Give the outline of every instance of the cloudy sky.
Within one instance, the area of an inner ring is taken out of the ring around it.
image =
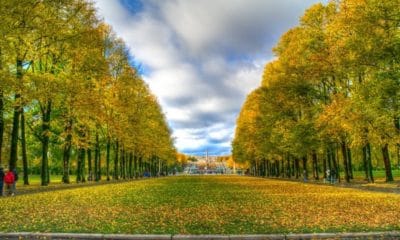
[[[230,154],[236,119],[247,94],[260,84],[263,66],[274,57],[271,50],[281,35],[290,28],[298,24],[298,19],[306,9],[318,0],[95,0],[100,15],[127,44],[135,61],[141,64],[143,78],[149,85],[153,93],[157,96],[176,139],[175,144],[180,152],[202,156],[207,149],[211,155]]]

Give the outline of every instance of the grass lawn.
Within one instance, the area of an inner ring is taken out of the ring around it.
[[[385,179],[385,171],[383,170],[374,170],[373,173],[374,178],[379,181],[384,181]],[[354,178],[357,179],[361,180],[365,179],[365,172],[363,171],[354,171]],[[400,169],[394,169],[393,167],[392,171],[393,177],[396,179],[400,178]],[[341,172],[341,177],[343,177],[343,172]]]
[[[30,185],[40,185],[41,181],[41,176],[39,175],[29,175],[29,181]],[[62,175],[50,175],[50,184],[60,184],[62,181]],[[23,185],[23,176],[21,172],[19,175],[18,185]],[[70,175],[70,181],[71,183],[75,183],[76,181],[76,175]],[[106,180],[106,176],[102,176],[102,180]]]
[[[400,230],[400,195],[368,192],[352,189],[343,189],[330,186],[235,176],[181,176],[156,179],[152,179],[58,191],[10,197],[0,199],[0,231],[7,232],[17,231],[42,232],[81,232],[114,233],[217,234],[315,232],[367,231],[386,230]]]
[[[39,175],[29,175],[29,183],[32,185],[40,185],[41,181],[41,176]],[[50,182],[53,183],[61,183],[62,177],[62,175],[50,175]],[[19,178],[18,182],[19,184],[23,184],[23,178],[22,174],[19,174]],[[75,176],[71,176],[71,181],[75,180]]]

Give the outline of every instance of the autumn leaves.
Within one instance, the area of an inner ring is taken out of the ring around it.
[[[77,181],[84,181],[89,177],[94,180],[99,180],[102,175],[127,178],[141,175],[145,169],[152,169],[160,175],[176,158],[170,130],[157,100],[132,66],[127,48],[123,41],[116,36],[110,28],[97,17],[94,6],[87,1],[70,0],[61,2],[28,0],[22,1],[6,1],[1,2],[0,9],[2,20],[0,27],[0,68],[1,72],[0,93],[0,145],[3,154],[0,158],[1,163],[10,167],[21,166],[18,149],[19,139],[28,143],[20,147],[28,153],[23,158],[24,174],[28,173],[27,159],[35,159],[33,168],[39,168],[42,178],[42,185],[48,185],[50,170],[63,169],[63,181],[68,183],[71,170],[77,171]]]
[[[399,42],[400,4],[399,0],[391,1],[374,1],[341,0],[343,1],[332,1],[326,5],[317,4],[308,9],[300,20],[300,24],[283,35],[274,50],[277,59],[267,64],[265,68],[261,86],[249,95],[237,121],[236,135],[233,144],[233,155],[237,161],[250,162],[253,175],[281,176],[288,177],[311,174],[317,179],[329,169],[341,170],[345,180],[350,181],[352,177],[352,169],[356,167],[365,170],[365,177],[369,182],[373,182],[372,167],[379,166],[386,168],[386,181],[393,181],[390,157],[396,156],[399,140],[399,72],[400,61]]]
[[[400,196],[393,194],[376,193],[326,186],[239,176],[212,176],[188,176],[161,178],[58,191],[0,199],[0,211],[4,214],[0,221],[0,232],[75,232],[141,234],[237,234],[295,233],[306,232],[354,232],[394,230],[399,228],[398,212],[400,200]]]

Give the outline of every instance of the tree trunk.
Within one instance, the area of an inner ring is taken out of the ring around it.
[[[334,179],[335,180],[337,179],[340,183],[340,171],[337,157],[338,155],[338,147],[333,148],[335,149],[331,149],[331,153],[332,167],[334,171],[332,176]],[[332,170],[331,173],[332,175]]]
[[[364,145],[362,149],[363,154],[363,158],[362,159],[365,176],[365,180],[369,182],[370,182],[369,179],[369,171],[367,161],[368,155],[366,147],[366,145]]]
[[[89,148],[88,150],[87,148],[87,152],[88,166],[88,181],[93,181],[93,174],[92,161],[92,157],[91,152],[93,151]]]
[[[349,169],[348,162],[348,155],[346,143],[343,141],[342,140],[341,147],[343,159],[344,172],[345,176],[345,180],[348,184],[350,181]]]
[[[2,164],[2,160],[3,162],[2,155],[3,144],[4,134],[4,97],[3,86],[0,85],[0,166],[4,165]],[[0,71],[4,70],[3,69],[2,54],[2,50],[0,47]]]
[[[50,120],[52,103],[51,100],[47,100],[46,106],[41,106],[42,118],[42,151],[41,180],[41,184],[42,186],[46,186],[50,183],[49,178],[48,155],[49,142],[50,130]]]
[[[101,153],[101,149],[100,142],[98,148],[99,151],[97,163],[97,178],[99,182],[102,178],[102,168]]]
[[[118,180],[119,176],[118,171],[118,167],[119,151],[119,141],[117,140],[116,139],[115,148],[114,165],[114,169],[113,178],[114,180]]]
[[[94,174],[95,180],[96,182],[100,180],[99,175],[99,169],[100,153],[100,149],[99,136],[98,132],[96,132],[96,136],[95,151],[94,168]]]
[[[397,146],[397,169],[400,169],[400,144],[395,145]],[[1,163],[1,152],[0,154],[0,165]],[[0,146],[1,148],[1,144]]]
[[[133,162],[133,155],[131,151],[129,154],[129,164],[128,169],[129,175],[129,179],[132,179],[133,177],[133,168],[132,170]]]
[[[120,151],[120,167],[119,165],[120,173],[120,178],[125,179],[124,174],[124,168],[125,156],[124,146],[125,145],[121,144]]]
[[[0,87],[0,166],[3,165],[2,162],[2,151],[3,147],[4,131],[4,96],[3,91],[1,85]],[[2,69],[1,64],[0,62],[0,70]],[[1,57],[1,53],[0,55]]]
[[[24,112],[22,108],[21,115],[21,145],[22,151],[23,169],[23,177],[24,185],[29,185],[28,172],[28,164],[27,153],[26,140],[25,125],[25,121]]]
[[[354,179],[353,172],[352,161],[352,157],[351,150],[348,146],[347,148],[348,162],[349,170],[348,168],[349,172],[349,175],[350,179]]]
[[[276,160],[275,162],[276,164],[276,177],[279,177],[280,175],[280,166],[279,161]]]
[[[19,126],[21,107],[21,96],[19,90],[17,90],[15,95],[14,98],[15,106],[14,104],[13,122],[12,126],[11,137],[10,154],[9,169],[12,170],[16,168],[18,147],[18,138]],[[19,85],[22,85],[22,74],[23,76],[22,60],[18,58],[17,57],[16,64],[16,75],[17,81]]]
[[[81,182],[81,172],[80,174],[81,168],[81,160],[82,162],[81,157],[82,147],[79,147],[78,150],[77,166],[76,175],[76,182],[79,183]]]
[[[62,182],[65,183],[69,184],[70,182],[70,175],[69,177],[70,171],[70,159],[72,144],[72,121],[73,120],[69,119],[65,127],[65,131],[67,135],[65,139],[65,142],[63,148],[63,173]]]
[[[309,175],[308,177],[307,161],[307,156],[305,156],[302,158],[303,168],[303,176],[304,180],[308,180]]]
[[[292,162],[292,166],[291,177],[295,177],[296,173],[295,158],[294,158]]]
[[[78,152],[77,169],[77,176],[76,181],[77,183],[81,182],[85,182],[85,176],[84,172],[85,162],[85,157],[86,149],[82,147],[79,147]]]
[[[110,154],[111,142],[111,138],[109,137],[107,137],[106,152],[106,169],[107,181],[110,181]]]
[[[138,173],[137,162],[138,158],[137,160],[137,156],[138,155],[134,154],[134,176],[136,180],[138,177]]]
[[[157,177],[158,175],[158,166],[159,160],[158,156],[154,156],[152,164],[153,166],[153,177]],[[258,161],[257,163],[258,167],[258,176],[260,176],[259,167],[260,169]]]
[[[391,167],[390,158],[389,153],[388,144],[385,144],[382,148],[383,159],[385,167],[386,178],[386,182],[392,182],[394,180],[393,177]]]
[[[84,148],[83,149],[82,147],[80,155],[81,154],[83,156],[79,156],[81,157],[81,171],[80,169],[81,177],[81,182],[86,182],[85,166],[86,160],[85,162],[86,155],[86,151],[88,151]]]
[[[143,165],[142,156],[140,156],[139,159],[139,177],[143,177]]]
[[[79,136],[80,143],[81,143],[78,147],[77,158],[77,162],[76,181],[77,183],[86,181],[85,180],[84,172],[85,160],[85,156],[86,150],[83,144],[86,140],[86,130],[85,126],[81,125],[78,132]]]
[[[124,165],[125,173],[125,178],[128,179],[129,179],[129,157],[130,159],[129,152],[127,151],[125,151],[125,161]]]
[[[400,132],[400,118],[399,116],[395,116],[397,117],[394,117],[394,124],[397,131],[396,130],[397,136]],[[397,150],[397,169],[399,169],[400,167],[400,144],[396,144]]]
[[[323,178],[326,179],[327,179],[327,156],[324,156],[323,159]]]
[[[374,181],[372,169],[371,151],[370,147],[370,143],[368,142],[363,148],[363,162],[366,178],[367,181],[371,183],[375,182]]]
[[[314,149],[312,153],[313,169],[313,176],[315,180],[319,180],[319,174],[318,167],[317,154],[315,150]]]
[[[295,177],[297,180],[300,176],[300,168],[299,164],[300,166],[299,161],[299,160],[296,156],[295,161],[295,170],[296,174]]]
[[[331,172],[332,170],[332,149],[329,147],[327,147],[327,167]]]
[[[370,181],[373,183],[374,182],[373,171],[371,152],[371,147],[369,143],[367,145],[367,152],[368,154],[367,163],[369,171],[369,173]]]

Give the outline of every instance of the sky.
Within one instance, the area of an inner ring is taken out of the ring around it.
[[[231,151],[231,143],[233,139],[236,120],[247,95],[260,85],[264,66],[274,58],[272,50],[283,33],[298,24],[299,18],[307,8],[319,1],[315,0],[95,0],[95,5],[98,10],[99,17],[103,18],[126,43],[135,62],[140,65],[140,71],[144,80],[159,100],[173,134],[178,151],[191,155],[202,156],[207,150],[210,155],[229,155]]]

